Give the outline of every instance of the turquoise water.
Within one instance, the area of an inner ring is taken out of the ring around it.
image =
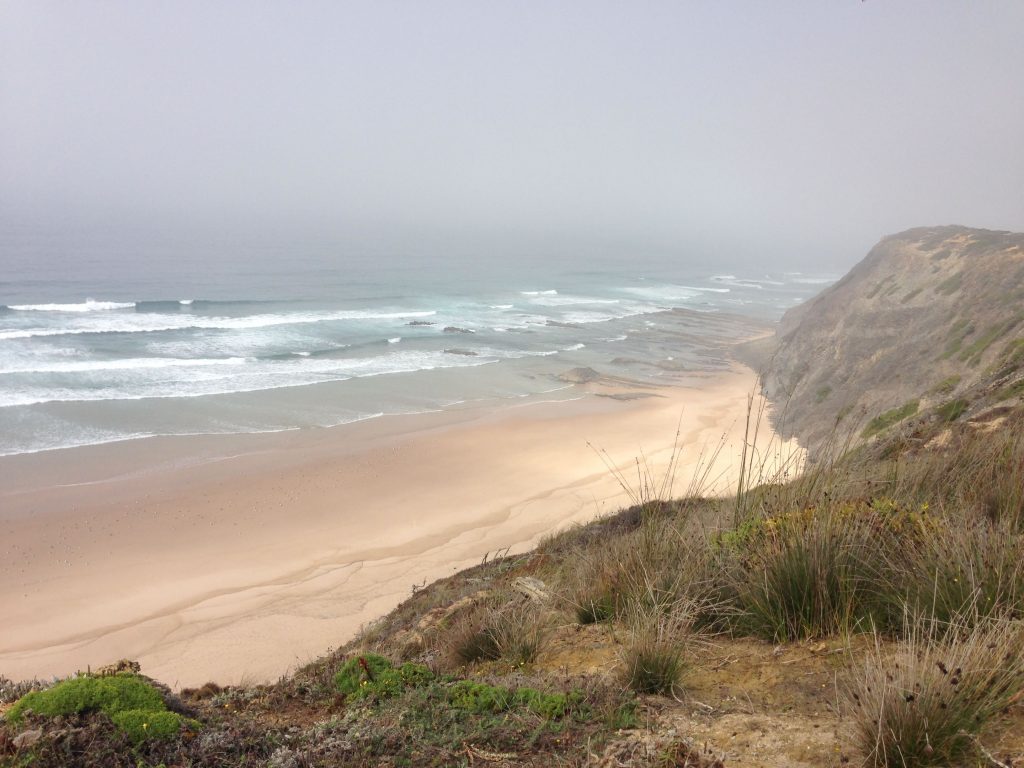
[[[689,269],[675,263],[641,264],[634,260],[542,259],[508,260],[349,256],[329,253],[139,254],[126,249],[113,253],[22,246],[7,250],[0,288],[0,456],[157,435],[255,432],[331,426],[391,414],[425,412],[483,401],[535,397],[563,398],[580,396],[560,375],[581,365],[614,375],[656,381],[724,364],[715,353],[728,338],[749,330],[734,314],[768,322],[831,282],[835,276],[761,271]]]

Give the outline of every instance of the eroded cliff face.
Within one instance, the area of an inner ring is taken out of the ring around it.
[[[1024,387],[1024,234],[946,226],[914,229],[882,239],[849,274],[811,301],[786,313],[777,330],[775,345],[763,369],[765,391],[775,405],[779,429],[814,448],[834,434],[868,437],[884,432],[918,414],[930,413],[934,419],[976,418],[984,411],[1020,402]]]

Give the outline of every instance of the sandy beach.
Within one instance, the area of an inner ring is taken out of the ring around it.
[[[629,500],[593,447],[619,467],[631,467],[642,453],[660,478],[680,428],[681,457],[674,491],[684,493],[699,459],[725,444],[710,475],[722,492],[733,483],[738,468],[747,399],[757,383],[751,370],[739,366],[730,372],[693,376],[691,385],[627,392],[600,382],[578,385],[580,399],[377,419],[336,428],[271,434],[149,439],[0,459],[0,674],[15,679],[64,675],[126,657],[140,660],[144,672],[177,688],[214,680],[222,684],[271,680],[350,639],[360,628],[407,598],[414,586],[449,574],[500,550],[524,551],[549,533],[622,507]]]

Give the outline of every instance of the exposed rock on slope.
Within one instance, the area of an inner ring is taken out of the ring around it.
[[[786,313],[776,333],[776,345],[765,367],[765,392],[777,404],[779,427],[813,447],[828,437],[839,419],[841,435],[855,427],[858,434],[867,438],[926,410],[938,419],[976,418],[1024,395],[1024,234],[946,226],[914,229],[882,239],[848,275],[813,300]]]

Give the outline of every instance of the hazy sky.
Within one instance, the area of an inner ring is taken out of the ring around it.
[[[787,263],[850,266],[882,235],[916,225],[953,223],[1024,230],[1024,3],[1020,0],[770,0],[519,2],[411,0],[404,2],[144,2],[0,2],[0,224],[21,231],[129,232],[156,239],[203,232],[223,237],[306,237],[357,246],[376,243],[416,250],[664,252],[741,261],[781,259]]]

